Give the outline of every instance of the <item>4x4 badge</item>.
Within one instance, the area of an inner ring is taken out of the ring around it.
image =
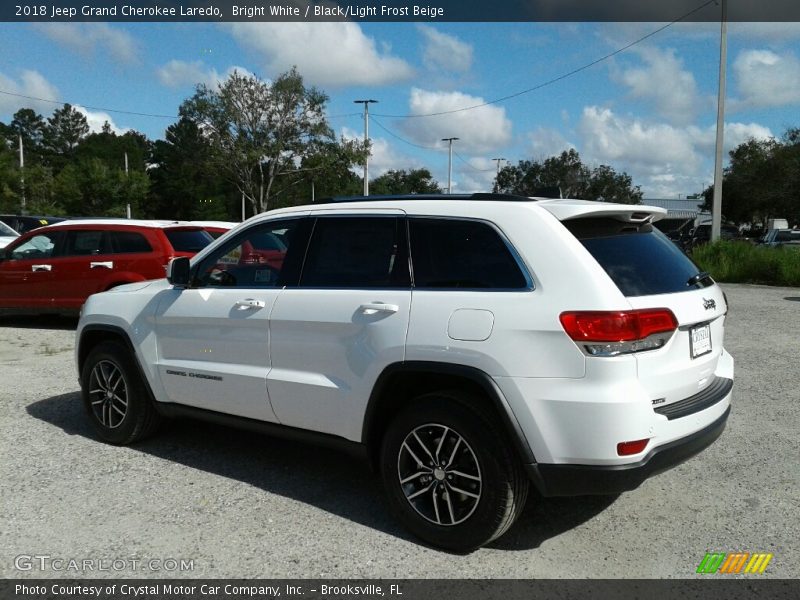
[[[716,304],[715,300],[711,299],[707,299],[703,298],[703,305],[706,310],[712,309],[716,309]]]

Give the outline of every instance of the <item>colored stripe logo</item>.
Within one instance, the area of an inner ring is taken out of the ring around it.
[[[773,557],[773,553],[751,553],[745,552],[723,553],[720,552],[716,553],[706,553],[703,559],[699,565],[696,572],[703,574],[721,573],[726,574],[737,574],[742,573],[759,574],[764,573],[767,566]]]

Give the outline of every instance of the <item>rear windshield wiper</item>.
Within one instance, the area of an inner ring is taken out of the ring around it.
[[[704,281],[711,278],[710,273],[706,272],[700,272],[690,277],[687,281],[687,286],[691,286]]]

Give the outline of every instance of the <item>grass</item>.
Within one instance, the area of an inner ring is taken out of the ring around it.
[[[693,250],[691,257],[704,271],[708,271],[716,281],[735,283],[752,283],[772,285],[800,287],[800,252],[793,249],[773,248],[754,246],[744,242],[720,241],[702,246]]]

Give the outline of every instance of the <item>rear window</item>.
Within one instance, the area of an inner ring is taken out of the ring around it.
[[[606,272],[625,296],[630,297],[682,292],[709,285],[708,280],[689,286],[688,281],[700,272],[697,266],[661,232],[650,224],[635,224],[622,222],[612,219],[593,218],[563,221],[563,225],[572,232]]]
[[[165,234],[174,250],[178,252],[191,252],[196,253],[211,243],[213,239],[205,230],[199,229],[167,229]]]
[[[515,258],[496,230],[486,223],[473,220],[414,218],[409,220],[411,251],[414,274],[414,287],[419,288],[450,289],[523,289],[528,287],[528,283]]]

